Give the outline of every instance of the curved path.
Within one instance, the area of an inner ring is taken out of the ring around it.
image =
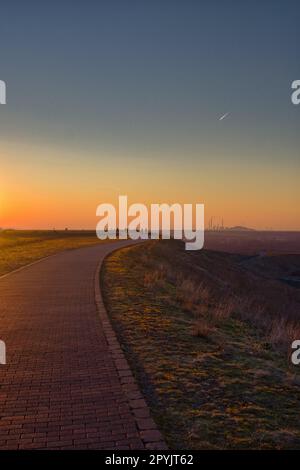
[[[165,448],[162,438],[150,416],[148,408],[135,383],[132,375],[106,314],[98,287],[98,269],[105,255],[129,241],[104,244],[60,253],[0,278],[0,339],[5,341],[7,350],[7,365],[0,365],[0,449],[28,449],[33,448],[48,449],[122,449]]]

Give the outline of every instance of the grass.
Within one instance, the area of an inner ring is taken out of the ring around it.
[[[199,253],[184,252],[181,242],[161,241],[125,248],[113,253],[107,258],[101,273],[105,304],[134,373],[145,395],[153,414],[171,449],[300,449],[299,405],[300,401],[300,379],[295,366],[290,365],[286,351],[272,344],[263,325],[257,322],[257,315],[254,322],[249,321],[249,302],[238,300],[232,287],[238,279],[238,291],[243,292],[244,278],[237,272],[237,256],[203,251]],[[243,307],[247,304],[247,314],[243,316]]]
[[[99,243],[95,233],[90,231],[24,231],[4,230],[0,232],[0,276],[39,259],[67,249],[72,249]]]

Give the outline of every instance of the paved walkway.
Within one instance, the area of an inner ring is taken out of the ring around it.
[[[118,242],[60,253],[0,279],[0,339],[5,340],[7,351],[7,365],[0,365],[0,449],[28,449],[32,448],[69,449],[122,449],[165,448],[162,438],[149,415],[149,411],[135,383],[130,370],[104,310],[100,293],[96,291],[95,302],[95,279],[98,265],[107,253],[125,242]]]

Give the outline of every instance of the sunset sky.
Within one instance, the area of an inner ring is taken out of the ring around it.
[[[0,227],[29,228],[95,228],[97,221],[95,214],[96,206],[103,202],[116,203],[119,194],[128,195],[129,202],[205,203],[206,221],[212,216],[224,218],[225,225],[245,225],[257,228],[300,229],[300,188],[299,181],[300,159],[300,107],[291,104],[291,82],[300,78],[299,48],[300,40],[300,1],[258,1],[210,0],[199,2],[191,0],[137,1],[48,1],[1,1],[0,55],[1,59],[0,78],[7,83],[7,105],[0,105]],[[219,117],[228,112],[228,116],[220,122]]]

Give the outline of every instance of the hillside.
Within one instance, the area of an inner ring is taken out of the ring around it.
[[[298,416],[298,405],[300,398],[300,378],[297,367],[291,365],[289,359],[291,339],[300,335],[298,316],[300,300],[300,291],[269,275],[270,266],[257,272],[244,266],[245,256],[205,250],[198,252],[185,252],[182,242],[160,241],[147,243],[115,252],[107,259],[102,273],[105,301],[114,326],[138,381],[146,397],[154,416],[171,448],[182,449],[241,449],[300,448],[300,428]],[[278,271],[281,275],[288,262],[280,257]],[[299,257],[292,261],[299,267]]]

